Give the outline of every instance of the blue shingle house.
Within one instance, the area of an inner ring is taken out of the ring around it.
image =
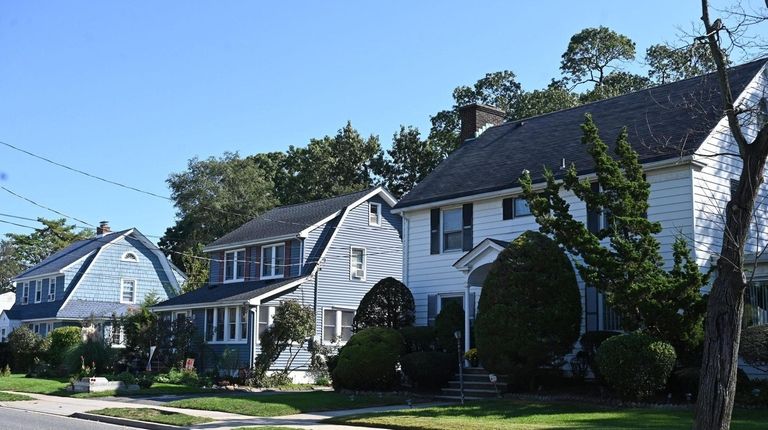
[[[211,260],[209,283],[194,291],[172,298],[153,307],[154,311],[171,318],[191,318],[206,341],[206,347],[218,358],[225,349],[235,350],[239,367],[249,367],[259,352],[259,336],[271,323],[277,305],[282,301],[292,299],[312,308],[316,302],[316,338],[328,343],[335,340],[344,343],[351,335],[352,319],[361,299],[377,281],[388,276],[400,278],[402,265],[401,218],[390,212],[396,201],[385,189],[380,187],[321,200],[275,208],[233,230],[204,248]],[[297,381],[304,378],[309,356],[308,351],[301,351],[294,363],[302,367],[293,376]],[[216,365],[215,358],[206,358],[198,367],[212,367]],[[284,356],[280,358],[274,368],[282,368]]]
[[[102,222],[95,236],[76,242],[52,255],[13,278],[16,294],[15,302],[11,308],[0,315],[0,328],[8,332],[24,324],[42,337],[59,326],[89,326],[98,330],[99,335],[110,337],[115,345],[123,342],[120,332],[111,332],[111,320],[113,316],[121,316],[131,309],[139,306],[148,295],[153,294],[160,300],[166,300],[177,295],[186,278],[182,271],[174,266],[155,245],[136,229],[112,232],[107,222]]]

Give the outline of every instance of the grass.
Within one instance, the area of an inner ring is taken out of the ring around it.
[[[9,393],[0,392],[0,402],[11,401],[15,401],[34,400],[34,398],[24,395]]]
[[[110,396],[153,396],[169,394],[194,394],[210,392],[210,390],[182,385],[162,383],[157,383],[148,389],[130,390],[113,390],[89,393],[85,392],[77,393],[71,392],[66,389],[69,385],[69,379],[28,378],[21,374],[14,374],[8,377],[0,377],[0,390],[52,395],[81,398],[105,397]]]
[[[406,400],[402,397],[392,396],[379,397],[372,395],[351,396],[333,392],[301,392],[303,393],[243,394],[202,397],[168,402],[168,406],[192,409],[210,410],[255,416],[265,417],[295,414],[299,413],[346,409],[361,408],[374,406],[404,404]]]
[[[512,400],[496,400],[492,401],[471,402],[464,406],[445,406],[331,418],[325,421],[336,424],[382,427],[399,430],[486,430],[563,428],[574,429],[690,429],[692,421],[692,411],[687,409],[665,408],[621,408],[579,404],[555,403],[535,403]],[[731,428],[735,430],[751,430],[764,429],[768,414],[768,410],[740,410],[735,410]]]
[[[185,427],[214,421],[210,418],[194,416],[173,412],[164,411],[150,408],[106,408],[104,409],[89,411],[88,413],[113,417],[124,418],[142,421],[179,426]]]

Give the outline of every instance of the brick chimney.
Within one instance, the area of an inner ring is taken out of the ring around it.
[[[461,129],[459,137],[461,143],[463,143],[468,139],[476,138],[478,132],[489,126],[499,125],[505,122],[506,113],[496,107],[474,103],[459,108],[459,113],[461,124]]]
[[[96,230],[96,234],[100,236],[111,232],[111,229],[108,223],[108,221],[100,221],[99,225]]]

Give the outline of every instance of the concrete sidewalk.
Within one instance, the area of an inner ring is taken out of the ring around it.
[[[29,393],[19,393],[35,398],[35,400],[26,401],[0,402],[0,407],[57,415],[68,416],[77,413],[85,413],[92,410],[107,408],[150,408],[196,416],[206,417],[216,421],[190,427],[191,429],[218,430],[228,430],[241,427],[256,426],[281,426],[299,428],[324,430],[363,429],[363,427],[323,424],[319,422],[331,417],[408,409],[407,405],[372,407],[368,408],[307,413],[273,417],[257,417],[205,410],[187,409],[137,403],[133,401],[104,400],[96,399],[63,397]],[[438,405],[437,404],[419,404],[418,407],[426,407]]]

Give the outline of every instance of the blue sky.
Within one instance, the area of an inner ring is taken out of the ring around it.
[[[429,115],[450,106],[453,87],[470,84],[488,72],[511,69],[526,89],[540,88],[558,75],[559,60],[571,35],[586,27],[605,25],[634,39],[641,55],[650,44],[677,41],[678,28],[689,29],[700,15],[698,0],[629,2],[615,1],[507,1],[360,1],[94,2],[21,1],[0,3],[0,140],[85,171],[162,195],[169,194],[165,182],[169,173],[183,170],[189,158],[221,155],[225,150],[249,154],[305,145],[310,138],[333,134],[348,120],[364,134],[378,134],[386,146],[401,123],[427,130]],[[170,202],[105,184],[0,146],[0,185],[37,202],[93,224],[108,219],[114,228],[136,227],[149,236],[160,236],[173,222],[175,212]],[[0,190],[0,213],[29,217],[57,217],[53,214]],[[0,223],[0,234],[31,230]],[[34,222],[0,216],[1,220],[36,226]]]

